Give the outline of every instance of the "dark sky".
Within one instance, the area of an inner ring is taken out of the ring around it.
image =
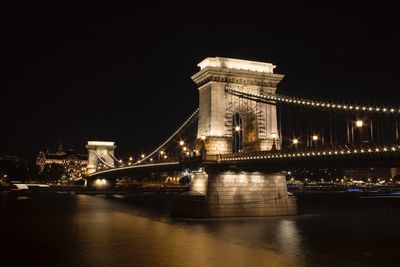
[[[271,4],[251,4],[247,1],[234,2],[224,5],[199,1],[189,7],[170,3],[162,5],[149,1],[147,6],[131,1],[127,4],[115,1],[82,1],[78,4],[56,4],[50,0],[50,4],[18,4],[1,7],[0,110],[1,131],[0,154],[9,154],[32,158],[41,150],[55,149],[61,138],[64,146],[84,153],[86,140],[112,140],[117,142],[116,154],[138,153],[155,147],[181,123],[198,106],[198,90],[190,78],[198,69],[197,64],[206,57],[221,56],[268,62],[278,65],[275,72],[287,75],[278,89],[286,93],[308,97],[374,103],[400,104],[399,78],[400,74],[400,31],[397,8],[380,1],[373,4],[336,4],[327,1],[286,3],[275,1]]]

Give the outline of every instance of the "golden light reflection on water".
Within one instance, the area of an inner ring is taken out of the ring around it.
[[[278,229],[277,237],[279,241],[280,249],[285,255],[291,255],[288,260],[291,265],[299,264],[296,266],[301,266],[300,263],[304,262],[304,257],[305,253],[301,250],[300,237],[295,222],[292,220],[285,219],[280,221]]]
[[[166,222],[152,218],[140,216],[134,212],[127,211],[125,206],[121,206],[117,203],[98,197],[78,196],[79,210],[74,220],[79,238],[79,251],[85,252],[81,255],[84,263],[90,265],[101,263],[97,266],[225,266],[288,266],[287,255],[272,247],[261,246],[256,243],[246,243],[234,238],[234,232],[238,225],[230,224],[210,228],[206,225],[198,224]],[[283,246],[289,244],[293,248],[295,244],[286,239],[294,235],[285,236],[281,241]],[[250,241],[257,236],[257,231],[250,231],[249,236]],[[290,225],[283,225],[283,231],[290,231]],[[249,228],[249,224],[245,228]]]

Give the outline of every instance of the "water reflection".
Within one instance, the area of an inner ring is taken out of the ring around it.
[[[294,265],[297,263],[300,267],[300,263],[304,265],[304,260],[305,250],[304,246],[301,247],[301,240],[295,220],[284,219],[279,222],[277,237],[279,241],[279,247],[281,252],[285,255],[291,255],[291,257],[288,257],[289,264]]]
[[[198,220],[193,221],[172,219],[161,209],[144,209],[132,205],[124,199],[109,199],[105,197],[78,195],[56,195],[32,196],[22,201],[17,198],[3,197],[0,207],[1,254],[12,258],[12,266],[32,265],[49,266],[388,266],[395,265],[397,252],[400,248],[400,230],[397,226],[400,222],[400,214],[396,212],[379,213],[367,211],[337,212],[281,217]],[[23,251],[24,257],[17,256]]]
[[[85,251],[81,256],[83,265],[99,264],[105,266],[192,266],[265,266],[268,262],[268,266],[286,266],[285,257],[273,248],[258,247],[251,243],[244,242],[240,239],[231,238],[232,233],[243,228],[243,222],[237,223],[229,223],[224,228],[222,221],[198,223],[167,222],[137,215],[134,211],[121,212],[126,206],[100,198],[83,196],[77,196],[78,212],[74,217],[73,223],[78,227],[75,235],[80,239],[78,251]],[[254,236],[247,237],[252,240],[256,240],[257,232],[250,228],[247,233]]]

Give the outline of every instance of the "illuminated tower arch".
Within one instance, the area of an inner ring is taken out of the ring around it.
[[[198,86],[199,94],[199,118],[197,138],[199,143],[204,141],[205,147],[208,155],[214,155],[230,153],[234,150],[235,131],[234,118],[234,114],[239,113],[242,120],[241,138],[243,151],[260,151],[272,149],[274,142],[279,150],[281,141],[278,130],[276,106],[271,104],[259,103],[228,94],[225,90],[227,88],[239,90],[257,94],[275,94],[278,83],[283,79],[284,75],[272,73],[275,66],[270,63],[266,63],[219,57],[212,58],[208,57],[198,64],[201,70],[191,77]]]

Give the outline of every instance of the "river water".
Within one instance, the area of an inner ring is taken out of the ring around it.
[[[400,266],[400,213],[398,207],[354,208],[342,207],[330,208],[304,209],[300,215],[280,217],[195,220],[173,219],[168,214],[168,208],[160,206],[136,205],[133,201],[117,195],[113,197],[49,193],[43,194],[13,195],[1,193],[0,219],[1,233],[0,266],[210,266]]]

